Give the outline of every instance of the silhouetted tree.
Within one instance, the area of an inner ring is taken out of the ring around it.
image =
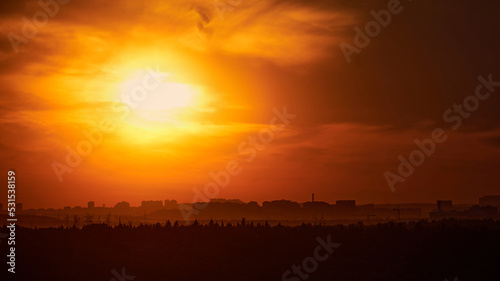
[[[404,280],[453,280],[454,275],[463,280],[500,280],[498,268],[500,261],[500,222],[491,220],[443,220],[438,222],[424,221],[417,223],[395,223],[372,225],[318,225],[304,224],[294,227],[289,226],[269,227],[249,227],[253,222],[245,222],[246,227],[235,227],[230,223],[223,227],[195,227],[174,221],[175,228],[168,229],[149,224],[142,224],[137,227],[110,227],[105,224],[86,225],[82,228],[45,228],[35,229],[20,227],[16,229],[16,236],[28,246],[15,249],[23,259],[23,267],[31,269],[15,272],[19,280],[38,280],[65,281],[77,271],[79,275],[70,280],[99,280],[112,269],[119,264],[127,267],[127,273],[137,276],[145,276],[147,280],[165,280],[165,275],[174,280],[233,281],[236,275],[239,281],[279,280],[284,272],[311,255],[318,245],[327,246],[330,242],[342,244],[339,248],[331,252],[327,260],[319,263],[317,271],[311,272],[308,280],[385,280],[389,281]],[[224,266],[224,275],[215,264]],[[8,233],[5,223],[0,233]],[[289,280],[298,279],[296,275],[291,274]],[[318,244],[318,237],[327,242]],[[328,253],[326,248],[320,252]]]

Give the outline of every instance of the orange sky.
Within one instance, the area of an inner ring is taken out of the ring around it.
[[[82,205],[91,200],[109,206],[124,200],[136,206],[143,200],[168,199],[191,203],[194,188],[202,189],[211,179],[208,173],[224,170],[228,161],[237,160],[242,170],[217,197],[260,201],[284,198],[304,202],[314,191],[317,200],[357,199],[359,203],[412,202],[433,202],[437,199],[451,199],[457,202],[476,202],[479,195],[499,193],[500,136],[498,107],[500,100],[494,92],[455,132],[442,118],[443,112],[474,92],[478,76],[492,74],[495,81],[500,80],[500,41],[493,31],[500,27],[497,1],[485,1],[481,4],[451,1],[402,1],[403,12],[393,16],[390,24],[348,63],[339,48],[341,42],[353,43],[355,25],[362,27],[371,19],[370,10],[386,9],[388,1],[263,1],[243,0],[221,17],[211,1],[76,1],[50,6],[47,24],[38,26],[36,34],[13,47],[11,39],[30,31],[22,17],[33,23],[33,16],[45,10],[37,2],[24,0],[0,4],[0,111],[2,171],[16,170],[19,202],[30,208]],[[449,139],[438,146],[435,153],[392,193],[383,175],[386,170],[397,171],[399,154],[406,156],[415,149],[414,138],[427,139],[435,127],[443,127]],[[238,146],[269,126],[275,108],[284,109],[297,116],[249,161],[248,156],[238,152]],[[76,167],[68,167],[66,146],[73,149],[104,121],[115,125]],[[65,166],[72,171],[61,174],[62,182],[53,169]],[[145,94],[145,100],[130,99],[131,94]],[[146,80],[151,89],[137,90]]]

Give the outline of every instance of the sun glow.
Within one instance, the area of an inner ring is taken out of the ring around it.
[[[145,74],[142,78],[140,74],[135,77],[124,82],[121,87],[121,100],[132,108],[135,109],[160,110],[169,110],[194,106],[194,101],[197,95],[196,90],[193,86],[187,84],[167,82],[160,80],[160,75],[167,76],[164,74],[154,72]]]
[[[126,118],[120,121],[120,134],[131,143],[152,143],[170,141],[178,141],[203,129],[203,115],[214,110],[210,105],[212,100],[207,96],[205,87],[190,83],[184,79],[180,80],[174,75],[148,69],[139,71],[116,84],[118,100],[129,108]]]
[[[196,96],[195,90],[189,85],[177,83],[161,83],[157,89],[152,91],[146,100],[139,105],[139,108],[143,109],[156,110],[171,110],[179,108],[185,108],[190,106],[194,106],[194,100]]]
[[[133,112],[142,117],[154,121],[173,121],[181,116],[186,116],[196,111],[203,111],[204,98],[202,94],[203,90],[201,87],[183,83],[165,81],[168,74],[156,72],[143,73],[143,72],[122,83],[120,90],[120,100],[128,106]]]

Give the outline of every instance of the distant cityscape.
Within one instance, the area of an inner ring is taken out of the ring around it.
[[[258,221],[280,222],[292,225],[304,223],[319,223],[324,224],[361,222],[370,224],[394,220],[444,219],[448,218],[465,219],[500,219],[500,195],[487,195],[479,198],[478,204],[466,204],[454,205],[451,200],[438,200],[436,204],[420,203],[392,204],[371,204],[357,205],[355,200],[339,200],[332,204],[321,201],[315,201],[313,195],[311,201],[301,203],[287,200],[264,201],[260,206],[256,201],[244,202],[238,199],[212,199],[208,202],[200,202],[194,204],[205,204],[203,210],[192,213],[188,220],[209,221],[207,220],[237,221],[243,219]],[[74,207],[67,206],[61,209],[23,209],[23,203],[16,203],[16,211],[20,218],[18,224],[30,227],[84,226],[88,224],[103,223],[111,225],[126,224],[134,225],[164,223],[168,220],[186,224],[186,218],[182,212],[193,208],[193,204],[182,204],[183,208],[179,208],[180,204],[175,200],[151,200],[141,202],[140,206],[135,207],[124,201],[116,203],[114,207],[96,206],[94,201],[87,202],[87,207],[78,206]],[[0,216],[6,216],[7,212],[0,203]]]

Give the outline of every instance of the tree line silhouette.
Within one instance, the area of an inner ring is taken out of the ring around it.
[[[367,226],[360,223],[348,225],[320,225],[304,224],[292,227],[279,224],[272,226],[267,223],[256,223],[243,219],[235,224],[213,221],[203,224],[196,221],[186,225],[176,221],[147,225],[131,226],[124,223],[114,227],[103,224],[93,224],[82,227],[36,228],[17,228],[17,280],[108,280],[112,279],[111,270],[125,268],[128,275],[135,276],[135,281],[147,280],[282,280],[283,273],[293,265],[298,265],[306,258],[313,255],[319,237],[325,238],[331,234],[331,241],[342,244],[328,259],[320,263],[316,271],[310,274],[306,280],[440,280],[452,280],[456,276],[461,280],[500,280],[500,222],[491,220],[461,220],[423,221],[403,223],[393,222]],[[5,224],[1,232],[6,233]]]

